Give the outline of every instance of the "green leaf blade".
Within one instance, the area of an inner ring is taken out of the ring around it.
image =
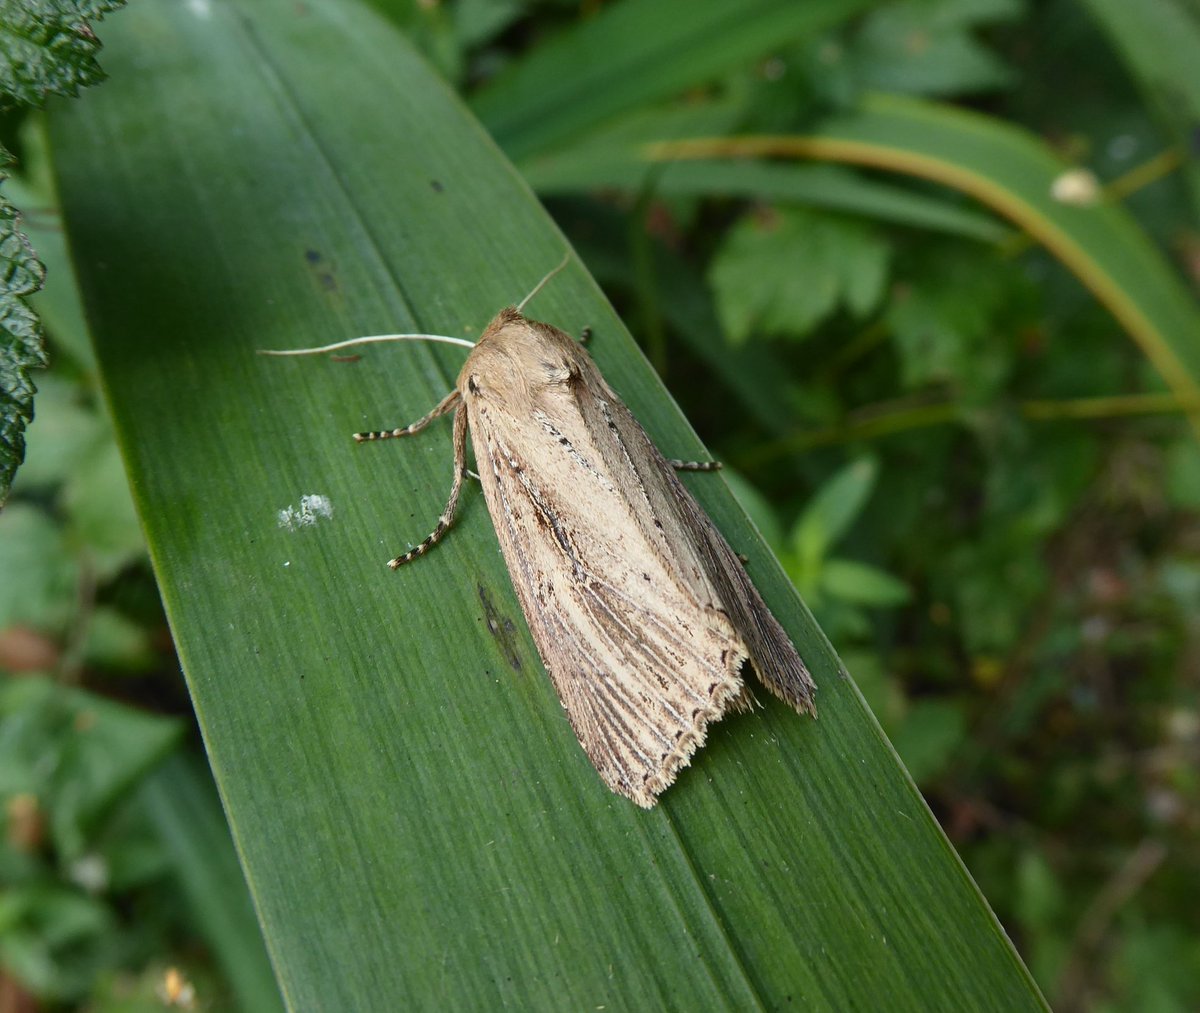
[[[803,1002],[831,1008],[870,1007],[886,996],[894,1009],[1043,1009],[1037,990],[794,592],[717,476],[688,476],[698,498],[733,541],[819,681],[820,722],[806,721],[779,703],[724,722],[654,812],[642,812],[604,789],[575,741],[525,630],[481,497],[469,491],[451,535],[429,556],[393,574],[383,562],[426,534],[442,507],[450,476],[448,427],[435,425],[415,439],[355,448],[350,432],[412,421],[448,390],[462,357],[456,350],[403,344],[350,363],[259,358],[255,349],[310,346],[367,332],[420,330],[472,336],[562,258],[562,237],[480,128],[396,33],[355,6],[327,1],[257,0],[196,17],[183,5],[142,5],[129,12],[108,47],[109,85],[73,108],[56,108],[50,127],[68,227],[115,422],[194,705],[287,1005],[307,1009],[658,1007],[738,1010]],[[573,262],[529,309],[571,333],[591,325],[595,359],[661,448],[674,456],[701,457],[704,451],[585,272]],[[279,512],[315,492],[331,498],[333,515],[292,531],[278,526]],[[122,155],[99,188],[93,166],[120,138]]]

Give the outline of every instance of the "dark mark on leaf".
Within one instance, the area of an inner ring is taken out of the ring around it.
[[[523,670],[521,655],[519,648],[519,631],[512,619],[500,615],[486,588],[482,584],[478,586],[478,591],[488,629],[497,642],[501,652],[513,670],[519,673]]]
[[[316,269],[314,273],[322,286],[328,291],[337,292],[338,284],[334,271],[324,266],[325,262],[321,253],[314,249],[307,249],[305,253],[305,259],[312,268]]]

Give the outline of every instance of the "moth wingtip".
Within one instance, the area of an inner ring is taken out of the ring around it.
[[[776,694],[798,713],[808,715],[814,719],[818,717],[816,705],[813,696],[814,687],[799,695],[788,695]]]
[[[645,808],[650,808],[660,794],[672,785],[680,772],[691,764],[693,758],[706,741],[708,726],[722,718],[731,709],[740,709],[739,704],[748,699],[753,700],[744,683],[739,679],[732,679],[723,683],[714,691],[710,706],[699,710],[695,713],[691,727],[682,729],[673,749],[662,757],[657,770],[646,776],[640,792],[631,792],[629,796]],[[638,794],[650,799],[649,805],[638,800]]]

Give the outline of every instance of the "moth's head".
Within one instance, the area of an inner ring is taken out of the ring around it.
[[[511,306],[501,311],[486,328],[464,365],[457,384],[464,397],[504,401],[519,399],[537,399],[558,390],[567,391],[580,380],[582,351],[571,338],[550,325],[528,319]]]

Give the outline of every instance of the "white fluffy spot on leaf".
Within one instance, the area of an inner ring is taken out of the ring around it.
[[[333,515],[333,507],[330,498],[320,494],[309,494],[301,497],[299,507],[290,505],[278,512],[278,523],[281,528],[291,531],[314,525],[321,518],[331,519]]]

